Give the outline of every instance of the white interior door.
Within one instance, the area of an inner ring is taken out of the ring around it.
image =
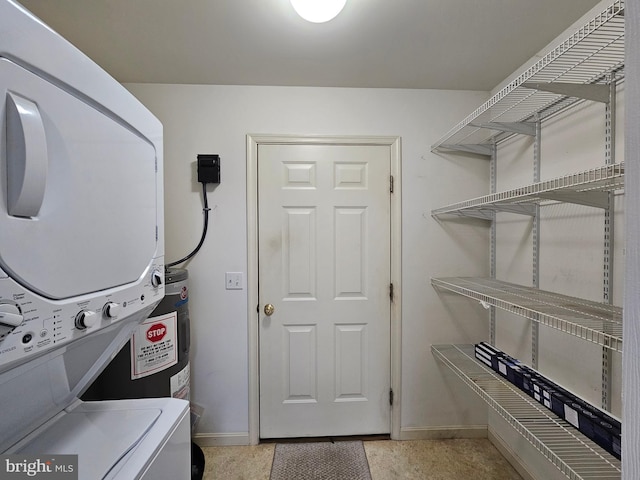
[[[258,145],[258,238],[259,285],[260,437],[271,438],[389,433],[391,408],[389,403],[390,379],[390,152],[390,146],[299,144],[295,145]],[[265,314],[266,304],[274,305],[272,315]]]

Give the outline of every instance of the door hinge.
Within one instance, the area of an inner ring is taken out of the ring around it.
[[[394,393],[392,389],[390,389],[389,392],[389,403],[392,407],[393,406],[394,398]]]
[[[390,193],[393,193],[394,191],[394,178],[392,174],[390,177]]]
[[[390,283],[389,288],[389,297],[392,303],[394,300],[394,288],[393,283]]]

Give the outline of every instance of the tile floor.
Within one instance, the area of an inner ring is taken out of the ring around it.
[[[456,439],[454,440],[423,440],[401,441],[383,440],[365,441],[364,444],[373,480],[459,480],[463,479],[484,480],[522,480],[518,474],[487,439]],[[206,458],[204,480],[269,480],[271,465],[275,443],[266,443],[256,446],[203,447]]]

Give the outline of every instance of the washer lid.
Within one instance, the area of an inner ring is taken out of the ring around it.
[[[0,235],[0,268],[29,290],[52,299],[64,299],[135,282],[144,274],[157,249],[157,190],[156,153],[152,144],[123,120],[116,117],[103,107],[82,101],[76,94],[50,82],[5,58],[0,58]]]
[[[79,463],[79,478],[88,480],[103,479],[122,458],[141,441],[163,412],[158,408],[114,410],[74,411],[65,414],[52,425],[16,453],[53,455],[60,454],[77,454]]]

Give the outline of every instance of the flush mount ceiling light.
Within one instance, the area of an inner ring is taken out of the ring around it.
[[[310,22],[317,23],[324,23],[336,17],[341,11],[345,5],[346,0],[290,0],[291,4],[299,15],[304,19]]]

